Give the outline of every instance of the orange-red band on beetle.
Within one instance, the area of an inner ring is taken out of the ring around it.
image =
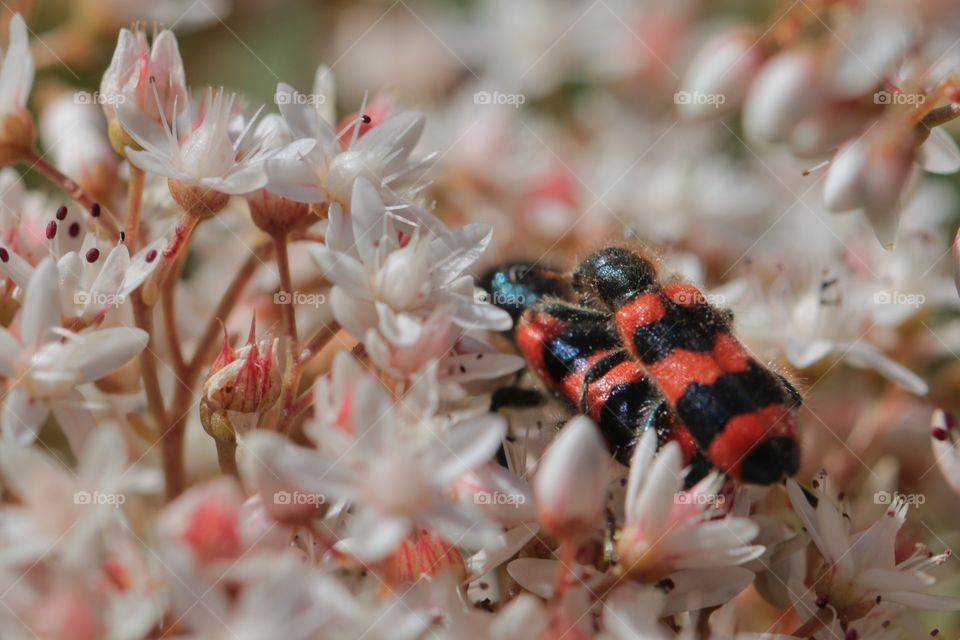
[[[638,327],[647,325],[662,319],[667,313],[659,291],[644,293],[631,300],[616,310],[615,319],[617,326],[621,328],[621,332],[626,342],[631,343],[633,331]]]
[[[648,365],[648,370],[656,381],[666,399],[673,405],[681,398],[689,385],[695,383],[709,385],[716,381],[724,372],[717,362],[712,353],[694,352],[683,349],[676,349],[669,356],[658,362]]]
[[[562,381],[558,381],[559,391],[575,406],[580,407],[581,397],[585,376],[598,361],[610,354],[613,350],[606,350],[592,354],[589,358],[585,359],[582,363],[575,371],[571,371]]]
[[[586,391],[586,402],[591,418],[598,422],[604,405],[617,385],[641,381],[646,375],[641,365],[635,362],[628,360],[613,367],[598,379],[591,382]]]
[[[781,404],[769,406],[751,413],[738,415],[730,419],[723,429],[709,445],[708,454],[712,462],[720,469],[739,479],[743,459],[758,445],[771,438],[784,436],[791,437],[795,436],[795,416],[788,408]]]
[[[519,349],[535,372],[542,378],[553,384],[559,384],[560,381],[552,381],[547,374],[544,359],[544,346],[547,342],[565,329],[565,323],[547,314],[525,314],[521,319],[516,332],[516,342]]]
[[[713,355],[719,367],[725,372],[734,373],[746,371],[752,358],[745,348],[736,337],[729,333],[719,333],[716,338],[713,349]]]
[[[693,285],[688,283],[671,283],[663,286],[662,289],[664,295],[676,304],[688,308],[693,307],[706,301],[705,297],[699,289]]]

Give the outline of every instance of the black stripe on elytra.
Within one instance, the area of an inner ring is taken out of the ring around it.
[[[709,305],[701,303],[691,307],[684,307],[675,303],[661,292],[660,297],[666,313],[659,319],[644,325],[639,325],[634,328],[632,339],[640,360],[645,364],[652,364],[666,359],[677,349],[683,349],[694,352],[711,352],[719,334],[729,331],[729,326],[719,310]]]
[[[636,444],[647,429],[655,429],[658,436],[658,448],[670,439],[671,432],[672,414],[668,405],[658,394],[654,386],[646,378],[633,385],[625,384],[614,389],[603,408],[599,425],[613,455],[621,463],[628,466]],[[644,387],[644,382],[650,386]]]
[[[565,331],[549,339],[543,346],[545,368],[552,384],[560,384],[567,376],[576,372],[582,367],[585,361],[598,352],[616,348],[620,346],[619,338],[604,324],[587,323],[569,326]]]
[[[659,397],[655,387],[648,378],[643,378],[639,380],[621,384],[614,387],[601,407],[599,425],[601,431],[615,450],[633,441],[637,434],[645,429],[647,417],[654,418],[649,414],[653,402]]]
[[[677,413],[702,449],[706,449],[716,435],[720,433],[731,419],[738,415],[750,413],[774,404],[791,405],[789,396],[776,375],[751,360],[746,371],[721,375],[713,384],[691,383],[676,404]]]
[[[612,315],[607,312],[582,306],[552,298],[547,298],[535,306],[538,312],[545,313],[557,319],[572,323],[605,323],[610,321]]]

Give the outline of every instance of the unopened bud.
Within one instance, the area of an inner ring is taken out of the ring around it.
[[[25,109],[5,114],[0,121],[0,165],[11,165],[20,162],[34,147],[36,140],[36,129],[32,116]]]
[[[262,189],[247,196],[250,211],[253,222],[261,229],[267,233],[273,235],[289,232],[307,224],[311,221],[310,206],[305,203],[297,202],[271,192],[266,189]]]
[[[534,477],[534,488],[539,522],[547,533],[558,538],[577,539],[589,536],[601,522],[604,514],[610,459],[596,425],[586,416],[578,416],[569,421],[547,450]]]

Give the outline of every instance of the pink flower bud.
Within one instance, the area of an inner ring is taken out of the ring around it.
[[[754,140],[770,142],[781,142],[788,138],[799,121],[814,111],[820,99],[819,58],[811,51],[787,51],[774,56],[760,71],[751,86],[744,104],[743,123],[746,133]]]
[[[759,43],[755,35],[747,32],[737,31],[723,33],[707,42],[690,63],[682,80],[680,94],[687,99],[677,102],[677,109],[680,115],[688,119],[717,118],[737,110],[744,100],[749,85],[765,58],[764,46]]]
[[[223,347],[214,362],[204,386],[204,400],[211,409],[250,413],[258,413],[269,409],[278,398],[280,391],[280,375],[275,348],[276,339],[255,340],[255,320],[252,324],[247,344],[239,350],[233,350],[225,334]]]
[[[878,239],[885,248],[893,248],[899,220],[899,212],[908,183],[915,170],[914,163],[917,157],[917,139],[912,129],[902,123],[890,121],[882,123],[867,134],[852,141],[840,149],[831,163],[824,184],[825,203],[830,211],[841,212],[862,209],[867,216]]]
[[[170,30],[160,31],[149,46],[144,30],[138,29],[133,31],[122,29],[110,64],[101,81],[100,99],[108,123],[116,118],[116,107],[122,104],[135,104],[140,112],[157,122],[161,122],[161,115],[169,122],[187,106],[187,98],[185,73],[176,38]]]
[[[574,539],[587,536],[599,525],[603,518],[610,465],[610,459],[596,425],[586,416],[578,416],[569,421],[547,450],[541,461],[534,480],[534,491],[537,503],[538,520],[546,532],[558,538]]]

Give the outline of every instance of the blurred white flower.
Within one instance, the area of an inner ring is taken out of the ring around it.
[[[142,351],[147,343],[147,333],[137,328],[118,327],[74,333],[61,327],[62,312],[57,265],[48,258],[35,271],[27,285],[19,321],[20,336],[16,337],[5,329],[0,329],[0,374],[11,380],[3,400],[2,429],[3,439],[22,444],[32,442],[52,411],[75,452],[79,450],[86,437],[94,428],[94,418],[84,397],[75,387],[99,379],[127,362]]]
[[[0,51],[0,60],[3,64],[0,68],[0,160],[5,164],[11,164],[22,158],[23,153],[31,149],[35,140],[36,132],[32,117],[26,108],[34,78],[34,59],[29,44],[26,24],[19,13],[15,13],[10,21],[9,43],[6,51]]]
[[[960,611],[960,599],[930,594],[926,592],[937,580],[926,570],[944,563],[951,555],[949,551],[934,555],[922,545],[908,558],[897,563],[895,556],[897,534],[905,520],[909,506],[906,500],[896,498],[876,522],[864,531],[852,532],[849,519],[840,503],[842,495],[823,473],[813,483],[816,505],[812,505],[800,485],[791,479],[787,481],[791,503],[822,558],[812,577],[819,607],[830,607],[841,622],[859,619],[881,602],[893,602],[912,608],[942,611]]]
[[[765,45],[752,33],[743,29],[727,31],[715,36],[704,45],[686,69],[681,84],[681,93],[676,95],[685,99],[678,100],[677,109],[679,114],[686,118],[716,118],[724,116],[740,108],[746,95],[749,85],[765,58]]]
[[[536,500],[538,520],[546,532],[552,536],[568,540],[579,541],[591,535],[601,524],[605,508],[607,487],[611,466],[609,454],[596,424],[587,416],[577,416],[566,423],[548,448],[538,466],[534,481],[534,492]]]
[[[273,472],[277,479],[306,495],[322,496],[325,501],[344,499],[353,502],[353,512],[338,548],[365,561],[377,561],[389,555],[415,526],[422,526],[448,537],[455,545],[474,546],[496,543],[500,531],[475,507],[451,501],[448,492],[453,482],[491,458],[505,432],[501,418],[490,414],[448,425],[437,433],[422,422],[433,417],[428,415],[412,415],[399,407],[405,400],[392,400],[377,380],[367,375],[356,377],[341,365],[335,388],[346,394],[337,398],[341,406],[326,416],[335,416],[333,424],[319,423],[310,434],[320,445],[333,447],[329,453],[292,446],[285,438],[259,431],[252,432],[240,443],[252,460],[245,465],[270,465],[272,460],[283,466]]]
[[[133,494],[153,493],[161,489],[162,477],[159,469],[130,465],[126,445],[120,432],[115,427],[105,427],[93,433],[82,448],[76,450],[78,464],[72,469],[39,448],[10,444],[0,447],[0,470],[6,487],[20,499],[18,505],[5,505],[3,535],[6,560],[27,563],[33,562],[51,554],[72,566],[89,568],[105,560],[112,547],[111,540],[119,533],[111,529],[114,525],[126,526],[124,504]]]
[[[108,140],[106,126],[100,110],[95,104],[81,99],[85,94],[68,92],[57,98],[45,107],[40,118],[41,140],[52,156],[56,167],[73,179],[98,201],[109,201],[117,179],[118,159]]]

